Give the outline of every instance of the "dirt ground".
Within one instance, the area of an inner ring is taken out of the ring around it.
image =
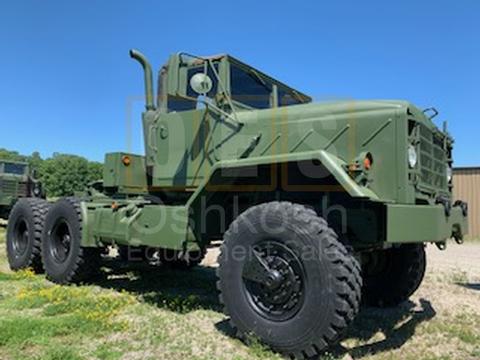
[[[480,277],[480,243],[467,243],[460,245],[451,242],[445,251],[439,251],[436,246],[429,245],[427,249],[427,257],[428,265],[431,271],[438,269],[446,271],[454,269],[460,269],[466,272],[473,277]]]

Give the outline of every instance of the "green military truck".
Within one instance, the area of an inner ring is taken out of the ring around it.
[[[98,274],[103,248],[112,245],[118,246],[124,255],[133,249],[164,263],[188,267],[198,264],[212,240],[223,240],[218,270],[219,300],[238,336],[244,338],[252,334],[276,351],[297,358],[313,357],[336,342],[358,313],[361,302],[371,306],[394,306],[406,300],[420,286],[425,270],[425,243],[433,243],[443,250],[448,238],[460,242],[467,231],[467,205],[461,201],[452,202],[452,139],[445,129],[436,128],[432,120],[436,110],[422,111],[407,101],[388,100],[313,102],[309,96],[228,55],[200,57],[183,53],[172,55],[158,73],[158,93],[155,100],[151,65],[141,53],[132,50],[130,55],[142,65],[145,77],[146,109],[143,115],[145,154],[113,153],[106,155],[103,182],[88,190],[87,196],[80,198],[64,198],[51,205],[28,200],[15,206],[8,228],[8,256],[13,269],[34,265],[39,271],[43,267],[49,280],[62,284],[80,282]]]
[[[0,218],[7,219],[10,211],[15,203],[19,198],[34,197],[44,197],[44,194],[41,183],[36,179],[35,180],[34,172],[31,172],[28,163],[24,162],[5,160],[0,159]]]

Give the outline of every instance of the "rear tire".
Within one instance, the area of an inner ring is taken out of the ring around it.
[[[426,261],[425,248],[423,244],[406,244],[399,247],[380,251],[370,254],[370,260],[363,265],[363,273],[364,283],[363,296],[364,302],[367,306],[380,307],[394,307],[409,299],[409,298],[418,288],[421,284],[426,270]]]
[[[82,233],[82,218],[81,214],[80,201],[75,198],[63,198],[55,203],[50,209],[46,217],[44,229],[42,236],[42,257],[47,278],[52,281],[60,284],[77,283],[88,280],[95,276],[99,275],[99,270],[101,255],[101,249],[97,248],[81,247]]]
[[[355,258],[339,240],[337,236],[324,219],[320,217],[311,209],[287,202],[271,202],[253,207],[241,214],[231,225],[225,235],[219,259],[218,278],[219,300],[225,307],[224,312],[231,317],[230,323],[239,337],[245,340],[252,334],[275,351],[294,358],[310,358],[323,352],[337,341],[359,311],[362,283],[360,266]],[[267,282],[259,282],[257,275],[267,268]],[[252,271],[251,259],[256,257],[256,261]]]
[[[7,251],[7,255],[10,268],[15,271],[22,269],[31,268],[37,273],[43,272],[43,268],[41,258],[41,235],[43,228],[46,214],[50,205],[46,200],[31,198],[25,198],[17,201],[10,214],[7,229],[6,245]]]

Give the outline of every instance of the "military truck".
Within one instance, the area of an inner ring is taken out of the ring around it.
[[[30,170],[28,163],[24,162],[5,160],[0,159],[0,218],[7,219],[10,211],[15,203],[19,198],[34,197],[45,197],[45,195],[40,182],[35,178],[34,173],[36,172]]]
[[[84,198],[64,198],[51,205],[28,200],[15,206],[8,229],[8,253],[12,268],[16,269],[35,264],[44,268],[48,280],[62,284],[83,282],[98,274],[103,248],[114,245],[123,250],[150,251],[160,262],[188,267],[198,264],[212,240],[222,240],[217,272],[219,299],[238,336],[244,339],[252,335],[276,351],[297,358],[315,356],[336,342],[358,313],[362,301],[369,306],[394,306],[406,300],[420,286],[425,270],[425,244],[433,243],[443,250],[449,238],[460,242],[467,231],[467,205],[461,201],[452,202],[452,138],[445,129],[438,129],[432,120],[436,110],[423,111],[408,101],[386,100],[313,102],[309,96],[228,55],[201,57],[183,53],[172,55],[158,73],[158,92],[155,100],[151,65],[140,52],[133,50],[129,54],[144,68],[146,109],[142,116],[146,155],[119,152],[106,154],[103,182],[90,189]]]

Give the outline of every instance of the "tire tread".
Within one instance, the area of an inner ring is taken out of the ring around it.
[[[326,259],[331,262],[335,271],[333,286],[334,290],[334,297],[335,309],[330,315],[329,324],[323,333],[317,332],[311,334],[307,345],[283,351],[284,355],[293,358],[309,358],[319,355],[340,338],[354,319],[360,308],[362,281],[359,261],[348,251],[346,246],[341,242],[336,234],[328,225],[327,221],[318,215],[314,210],[303,205],[286,202],[275,201],[258,205],[250,208],[243,213],[236,219],[225,233],[218,260],[219,266],[217,270],[219,296],[219,300],[226,315],[229,315],[227,307],[222,294],[225,290],[224,286],[228,286],[223,279],[222,269],[226,266],[225,257],[235,223],[240,221],[254,211],[277,211],[281,209],[292,212],[291,216],[304,227],[309,234],[316,234],[319,240],[318,247],[322,246],[328,255]],[[243,334],[230,318],[235,332],[243,339],[248,334]]]
[[[49,274],[48,270],[46,271],[47,279],[53,282],[62,284],[79,283],[89,280],[98,274],[101,260],[101,251],[97,248],[80,247],[78,255],[74,261],[74,264],[68,273],[63,274],[62,278],[60,279]],[[73,197],[65,197],[60,200],[68,203],[76,212],[79,224],[79,232],[82,233],[82,217],[80,199]]]
[[[9,266],[15,271],[26,268],[30,268],[37,274],[44,272],[41,256],[41,249],[42,233],[46,215],[50,206],[50,203],[43,199],[37,198],[23,198],[18,200],[11,212],[8,224],[13,224],[14,220],[10,218],[14,211],[15,207],[28,206],[32,212],[33,216],[33,227],[34,235],[31,254],[26,264],[21,266]]]

